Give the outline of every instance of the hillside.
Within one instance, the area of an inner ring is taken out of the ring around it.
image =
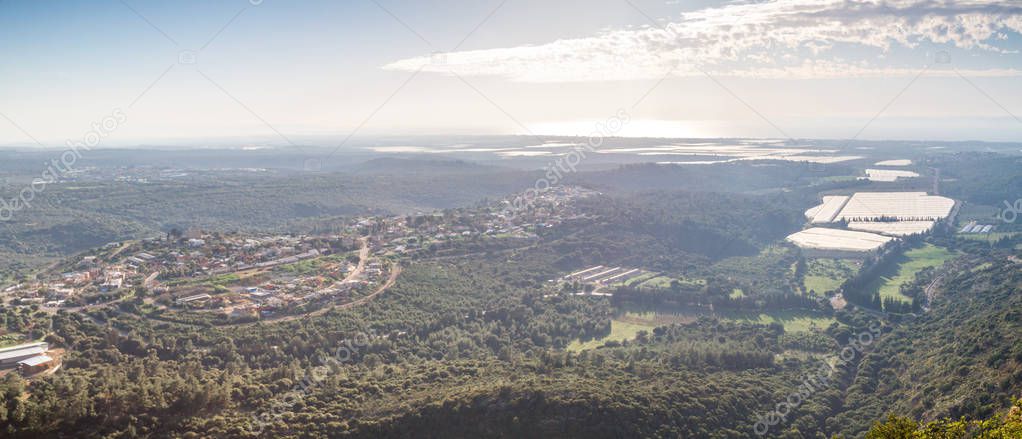
[[[1002,260],[983,265],[979,262],[960,265],[941,286],[931,312],[906,320],[877,344],[876,348],[863,362],[846,398],[846,411],[834,418],[833,425],[850,425],[842,430],[852,434],[865,430],[869,424],[856,423],[854,419],[878,419],[891,412],[926,420],[988,417],[1010,404],[1010,396],[1022,393],[1022,310],[1022,268],[1015,260]]]

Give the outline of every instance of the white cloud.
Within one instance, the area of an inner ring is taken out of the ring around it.
[[[568,82],[614,80],[657,79],[672,71],[678,76],[712,75],[783,78],[817,78],[916,75],[920,67],[904,68],[886,57],[893,48],[915,49],[926,43],[994,54],[1013,53],[1005,43],[1022,31],[1022,5],[992,0],[775,0],[766,2],[733,4],[686,13],[663,28],[647,26],[607,31],[591,37],[557,40],[546,44],[448,53],[441,64],[432,62],[438,57],[424,56],[395,61],[383,68],[403,71],[452,72],[462,75],[492,75],[523,82]],[[970,76],[1020,76],[1021,71],[1009,68],[959,70]],[[931,75],[957,75],[938,63],[927,73]],[[859,53],[857,61],[848,60],[850,53]],[[874,53],[865,59],[860,53]]]

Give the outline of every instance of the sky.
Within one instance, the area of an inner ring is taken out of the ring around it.
[[[171,2],[146,0],[0,0],[0,145],[58,147],[100,131],[103,146],[262,139],[266,144],[291,145],[313,137],[342,145],[349,136],[500,134],[585,135],[609,118],[624,112],[630,121],[617,133],[624,136],[1019,141],[1022,131],[1022,3],[972,0],[772,0],[754,1],[668,0],[419,0],[179,0]],[[102,128],[102,121],[115,113],[122,116],[115,127]]]

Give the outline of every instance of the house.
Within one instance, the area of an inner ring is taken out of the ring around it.
[[[7,366],[16,364],[23,360],[44,354],[48,349],[48,343],[44,342],[31,343],[0,349],[0,366]]]
[[[47,355],[37,355],[18,362],[19,369],[23,375],[32,375],[46,370],[55,363],[54,359]]]
[[[55,285],[49,285],[47,288],[46,295],[48,299],[57,300],[66,299],[75,295],[77,291],[73,288],[69,288]]]
[[[107,281],[100,286],[100,291],[106,292],[115,290],[120,289],[123,285],[123,278],[116,277],[114,278],[108,278]]]
[[[83,284],[87,282],[92,280],[92,276],[90,272],[86,271],[79,272],[71,272],[62,274],[62,277],[65,283],[77,285]]]
[[[271,297],[271,293],[257,288],[249,288],[247,292],[251,299],[256,301],[260,301],[264,300],[269,297]]]

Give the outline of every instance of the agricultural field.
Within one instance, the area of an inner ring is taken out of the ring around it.
[[[901,286],[913,281],[917,273],[926,268],[938,267],[956,255],[946,249],[929,244],[922,247],[906,251],[895,263],[881,273],[869,288],[875,291],[878,291],[882,299],[892,298],[906,302],[911,302],[910,298],[903,295],[900,290]]]
[[[792,264],[798,259],[793,246],[772,245],[763,249],[759,254],[752,256],[743,256],[727,258],[718,262],[704,271],[699,272],[700,276],[710,277],[715,276],[723,276],[741,281],[752,282],[763,279],[769,279],[773,281],[771,287],[779,288],[793,278]]]
[[[575,340],[567,346],[567,350],[575,352],[597,348],[610,341],[622,341],[634,339],[640,331],[644,331],[651,332],[657,325],[651,324],[637,323],[633,321],[628,321],[616,319],[611,319],[611,332],[606,336],[601,338],[584,341]]]
[[[652,272],[648,272],[633,278],[620,283],[617,285],[636,287],[647,281],[660,276],[659,273]]]
[[[688,324],[697,321],[700,317],[713,315],[709,310],[701,309],[684,309],[678,310],[669,308],[664,310],[632,309],[624,312],[616,318],[621,321],[644,325],[649,325],[655,327],[676,324]]]
[[[684,308],[682,309],[643,310],[628,310],[615,319],[619,321],[653,327],[674,324],[687,324],[695,321],[702,317],[715,317],[722,320],[766,325],[777,323],[783,325],[786,332],[814,332],[823,330],[837,321],[833,318],[818,313],[806,311],[731,312],[733,311],[716,312],[700,308]]]
[[[812,313],[805,312],[785,311],[771,311],[773,312],[755,313],[721,313],[720,318],[737,322],[743,322],[767,325],[774,323],[780,324],[784,326],[785,332],[818,332],[824,330],[832,324],[837,322],[834,318]]]
[[[819,179],[819,182],[823,183],[846,182],[856,181],[859,177],[852,175],[842,175],[838,176],[829,176]]]
[[[964,224],[974,220],[977,221],[988,221],[997,219],[1001,212],[1001,208],[1000,207],[971,203],[965,203],[960,210],[956,218],[960,224]]]
[[[816,258],[807,260],[807,269],[803,284],[807,292],[814,293],[821,296],[826,292],[836,290],[844,282],[853,276],[859,270],[860,262],[855,260],[824,258]]]
[[[686,288],[690,289],[695,288],[700,288],[705,286],[705,280],[701,279],[679,278],[675,278],[667,276],[655,276],[637,285],[641,288],[671,289],[672,282],[676,281],[680,284],[682,288]]]

